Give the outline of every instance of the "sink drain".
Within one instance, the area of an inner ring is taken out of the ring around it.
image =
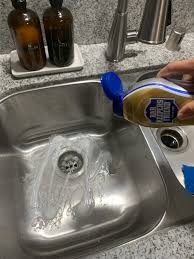
[[[68,151],[62,154],[61,154],[58,160],[58,167],[60,170],[62,172],[66,174],[74,175],[78,173],[79,173],[83,166],[83,159],[81,155],[75,151]]]
[[[167,128],[165,129],[159,129],[157,133],[157,136],[159,140],[161,145],[167,149],[171,150],[172,151],[178,151],[182,150],[186,148],[188,144],[188,140],[186,135],[180,128],[176,128],[170,129],[172,128]]]

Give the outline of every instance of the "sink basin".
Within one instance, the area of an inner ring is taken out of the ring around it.
[[[167,188],[168,198],[168,205],[165,217],[162,223],[159,228],[163,228],[167,226],[170,226],[191,221],[193,221],[194,217],[194,200],[191,194],[186,192],[185,187],[183,174],[182,169],[182,165],[194,165],[193,157],[194,143],[194,126],[186,126],[176,127],[157,129],[152,129],[144,128],[144,134],[155,155],[155,159],[156,159],[162,172],[163,177]],[[139,81],[150,78],[155,77],[159,70],[149,70],[151,71],[141,72],[137,75],[135,81]],[[156,142],[159,147],[156,154],[155,146]],[[130,77],[127,78],[125,74],[124,79],[130,80]],[[132,82],[134,82],[134,77],[132,77]],[[149,134],[151,133],[152,137]]]
[[[0,186],[0,232],[2,236],[0,247],[1,257],[20,259],[45,258],[54,259],[60,255],[73,259],[134,241],[164,228],[188,222],[194,219],[194,198],[185,191],[183,177],[181,170],[182,164],[192,164],[193,144],[193,126],[162,129],[152,129],[130,124],[121,118],[113,116],[111,104],[103,94],[98,80],[86,80],[19,92],[0,100]],[[141,71],[121,74],[126,89],[138,80],[153,77],[158,71]]]
[[[159,226],[165,214],[168,202],[166,187],[158,164],[151,147],[146,138],[144,129],[113,116],[111,105],[104,95],[97,80],[70,83],[21,92],[7,97],[0,102],[1,137],[0,142],[0,177],[2,185],[0,199],[5,204],[4,209],[0,211],[0,232],[9,235],[9,243],[0,244],[0,251],[8,251],[10,246],[15,258],[27,258],[34,255],[43,256],[61,254],[72,258],[120,245],[143,236]]]

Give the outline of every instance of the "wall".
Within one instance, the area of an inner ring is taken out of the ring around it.
[[[113,13],[116,6],[117,0],[64,0],[64,5],[68,7],[72,12],[74,17],[75,25],[75,41],[80,44],[86,44],[95,43],[106,42],[107,37],[111,24]],[[194,0],[172,0],[173,4],[173,24],[178,24],[185,27],[190,31],[194,31]],[[7,18],[8,14],[12,9],[11,4],[11,0],[0,0],[0,54],[4,53],[8,53],[14,48],[7,24]],[[142,13],[145,2],[145,0],[129,0],[129,8],[128,27],[131,29],[138,28]],[[48,0],[27,0],[28,4],[28,7],[33,9],[38,13],[40,18],[42,17],[43,10],[49,6]]]

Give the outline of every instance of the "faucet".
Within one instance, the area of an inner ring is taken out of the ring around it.
[[[120,62],[124,57],[125,51],[125,47],[127,42],[132,43],[139,41],[148,44],[160,44],[165,42],[166,32],[166,27],[171,24],[171,0],[146,0],[143,17],[138,31],[133,31],[127,32],[128,0],[118,0],[118,4],[115,13],[111,29],[109,34],[106,55],[107,60],[114,62]]]

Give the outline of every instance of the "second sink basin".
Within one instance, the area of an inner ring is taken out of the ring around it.
[[[185,187],[184,178],[182,170],[182,166],[185,165],[193,166],[194,162],[193,156],[194,152],[194,125],[189,125],[191,126],[183,126],[167,128],[156,129],[152,129],[153,134],[160,146],[165,157],[170,165],[170,166],[178,180],[183,187]],[[139,77],[138,81],[155,77],[158,71],[151,71],[147,73],[146,73]]]
[[[5,137],[1,144],[1,149],[9,164],[14,164],[16,193],[17,215],[17,225],[19,240],[23,249],[31,255],[52,255],[60,253],[73,258],[99,250],[116,246],[145,235],[154,229],[160,222],[165,214],[167,203],[166,188],[155,158],[145,138],[141,128],[130,124],[122,119],[113,117],[111,105],[102,92],[99,82],[95,81],[84,81],[25,91],[10,96],[1,101],[0,105],[1,135]]]

